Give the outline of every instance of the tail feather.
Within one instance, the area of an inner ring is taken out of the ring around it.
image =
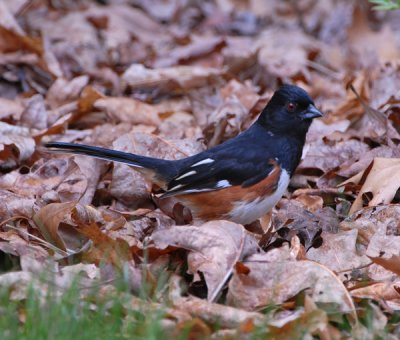
[[[127,164],[131,166],[148,177],[150,169],[152,180],[156,180],[156,182],[169,182],[178,172],[176,167],[173,161],[143,156],[125,152],[99,147],[80,144],[57,142],[52,142],[45,144],[45,147],[52,151],[84,155],[101,159]]]

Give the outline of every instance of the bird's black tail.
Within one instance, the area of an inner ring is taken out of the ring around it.
[[[45,147],[52,151],[69,153],[85,155],[105,160],[108,160],[127,164],[135,168],[139,171],[147,175],[149,170],[160,180],[168,182],[175,176],[177,175],[177,168],[174,161],[143,156],[125,152],[87,145],[58,142],[52,142],[45,144]]]

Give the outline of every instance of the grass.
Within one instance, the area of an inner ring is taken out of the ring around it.
[[[155,303],[165,289],[168,280],[165,273],[160,272],[152,286],[144,280],[136,294],[139,298],[133,296],[123,275],[106,289],[94,280],[91,288],[82,288],[83,284],[77,278],[72,286],[61,294],[49,275],[38,278],[21,294],[21,285],[16,285],[13,289],[0,286],[0,340],[35,340],[48,339],[66,340],[73,339],[85,340],[90,339],[168,339],[172,338],[181,339],[192,338],[193,335],[205,335],[199,324],[186,322],[175,328],[165,329],[166,314],[167,306]],[[368,300],[358,301],[358,314],[361,325],[367,333],[377,338],[384,338],[389,334],[400,334],[400,313],[393,313],[386,324],[382,322],[382,313],[377,304]],[[301,338],[319,322],[322,310],[308,312],[307,317],[294,320],[286,325],[284,330],[275,330],[264,324],[252,327],[246,331],[246,325],[241,325],[238,337],[243,332],[248,339],[270,338],[287,334],[290,338]],[[322,307],[327,314],[331,324],[343,334],[351,337],[352,327],[346,315]],[[279,305],[268,305],[261,312],[268,317],[281,309]],[[298,297],[298,308],[304,305],[303,299]],[[218,325],[208,325],[215,331]],[[17,300],[12,298],[16,296],[25,297]]]
[[[79,284],[75,283],[72,287],[60,294],[51,283],[40,289],[29,286],[25,299],[16,301],[11,298],[13,295],[11,290],[0,289],[0,339],[5,340],[46,340],[51,339],[64,340],[77,339],[81,340],[104,339],[147,339],[152,340],[176,338],[177,340],[191,338],[191,326],[190,322],[184,327],[180,327],[179,331],[175,330],[166,331],[161,321],[166,319],[166,308],[161,305],[151,309],[152,297],[143,292],[138,295],[145,299],[133,299],[144,302],[140,304],[132,304],[132,295],[123,284],[104,293],[100,286],[91,289],[83,295]],[[360,322],[368,333],[377,338],[384,338],[389,334],[400,334],[400,313],[394,313],[390,318],[386,326],[376,324],[380,313],[377,305],[368,300],[358,303]],[[285,334],[274,330],[265,325],[259,325],[245,335],[250,339],[271,338],[279,335],[290,335],[289,338],[299,338],[308,333],[309,327],[313,328],[320,315],[318,311],[310,312],[306,319],[295,320],[289,325],[285,326]],[[331,325],[333,325],[344,334],[351,336],[352,328],[345,315],[328,313]],[[262,312],[267,316],[277,310],[278,306],[271,305]]]
[[[376,10],[395,10],[400,9],[400,1],[398,0],[369,0],[371,3],[375,5],[374,8]]]
[[[130,296],[127,292],[120,292],[111,296],[101,296],[99,290],[94,290],[83,299],[79,288],[75,285],[60,296],[49,285],[46,294],[30,286],[26,299],[19,301],[11,300],[9,291],[2,291],[0,295],[0,329],[1,339],[33,339],[37,340],[44,339],[77,339],[81,340],[90,339],[125,339],[129,338],[142,339],[162,339],[164,334],[161,323],[164,313],[161,309],[150,313],[148,308],[134,310],[127,308]]]

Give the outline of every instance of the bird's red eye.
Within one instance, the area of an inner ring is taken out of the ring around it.
[[[296,109],[297,105],[295,103],[291,102],[290,101],[287,105],[287,108],[289,112],[292,112]]]

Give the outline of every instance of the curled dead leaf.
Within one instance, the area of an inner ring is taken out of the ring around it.
[[[9,168],[14,166],[18,163],[25,160],[29,159],[32,155],[35,148],[35,144],[34,140],[30,137],[28,132],[26,128],[14,126],[1,122],[0,123],[0,168]]]
[[[229,289],[227,298],[229,304],[235,306],[248,310],[254,310],[270,304],[280,304],[293,297],[303,290],[308,289],[311,297],[315,302],[324,303],[335,304],[340,312],[350,313],[355,316],[355,308],[352,300],[346,289],[336,275],[326,267],[315,262],[309,261],[301,261],[285,260],[287,261],[263,262],[245,262],[244,264],[250,268],[250,273],[246,275],[235,272],[229,284]]]
[[[44,207],[37,213],[34,215],[33,219],[44,238],[50,243],[62,250],[62,251],[67,252],[67,249],[70,249],[71,245],[68,246],[68,234],[72,232],[71,236],[75,235],[75,236],[79,235],[72,227],[65,224],[67,234],[63,237],[61,229],[61,223],[66,220],[67,220],[72,211],[72,209],[76,206],[77,202],[68,202],[64,203],[53,203],[48,205]]]
[[[258,251],[257,243],[245,230],[241,225],[226,221],[211,221],[199,227],[191,226],[178,226],[154,232],[151,237],[157,248],[164,248],[169,245],[186,249],[190,251],[188,258],[189,272],[195,274],[199,271],[203,273],[208,287],[208,299],[211,301],[215,299],[231,274],[236,263],[249,255]]]
[[[354,229],[349,231],[344,231],[334,234],[327,232],[322,232],[321,236],[323,240],[322,246],[318,248],[311,248],[307,253],[307,258],[324,265],[336,272],[350,271],[358,267],[360,267],[370,263],[368,257],[363,254],[356,248],[357,234],[358,236],[357,230]]]
[[[363,207],[363,196],[367,193],[372,193],[372,199],[369,199],[368,206],[374,206],[382,204],[387,204],[391,202],[400,186],[400,159],[396,158],[375,158],[368,168],[342,183],[341,186],[345,185],[349,183],[361,184],[362,186],[360,191],[350,210],[350,215]]]
[[[133,124],[140,124],[153,125],[157,126],[160,122],[157,111],[150,105],[140,101],[131,98],[117,97],[108,97],[106,98],[102,98],[95,101],[94,106],[96,108],[104,111],[112,118],[120,122],[129,122]]]

